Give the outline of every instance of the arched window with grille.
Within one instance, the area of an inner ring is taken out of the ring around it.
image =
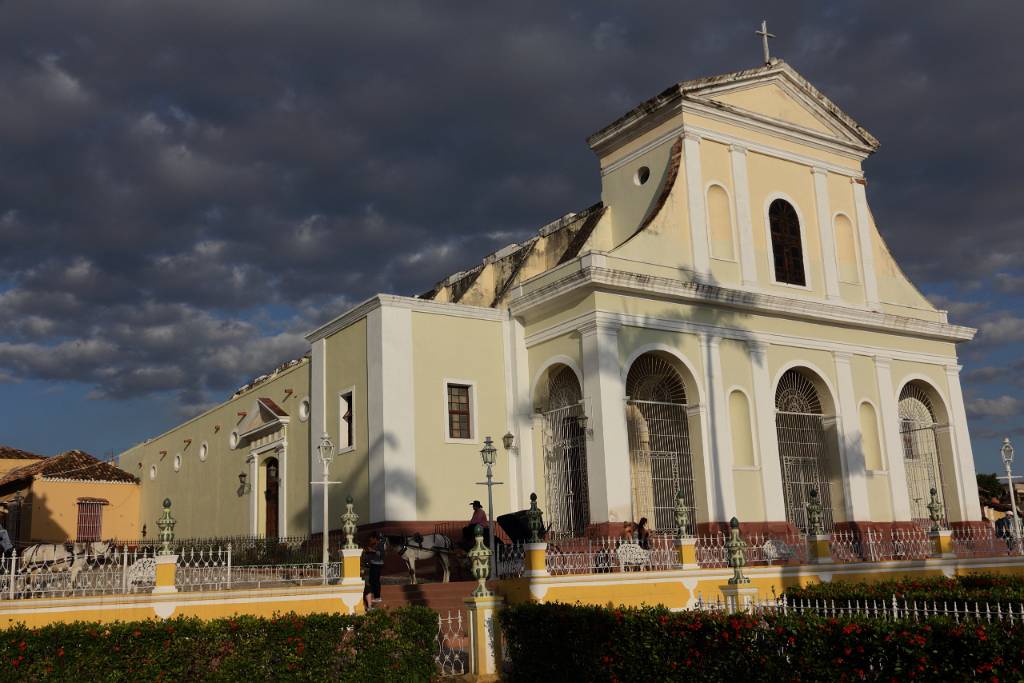
[[[546,502],[546,520],[554,534],[564,536],[582,536],[589,523],[589,502],[584,410],[582,402],[582,393],[578,379],[572,369],[564,365],[555,365],[548,372],[548,387],[540,408],[542,420],[543,456]]]
[[[626,410],[630,453],[632,513],[635,522],[646,516],[650,530],[671,532],[675,529],[674,512],[678,493],[682,490],[685,503],[691,509],[689,532],[694,533],[695,516],[694,480],[687,410],[687,393],[682,377],[664,356],[653,351],[642,355],[632,364],[627,375],[626,388],[628,399]]]
[[[806,280],[800,223],[796,210],[790,203],[782,199],[776,199],[770,203],[768,211],[775,281],[782,283],[806,286]]]
[[[812,490],[817,491],[822,511],[822,522],[826,532],[831,531],[833,524],[831,494],[826,465],[827,453],[825,419],[822,403],[815,385],[803,371],[790,368],[780,378],[775,397],[777,438],[782,471],[784,500],[787,520],[802,530],[807,530],[806,506]]]
[[[937,424],[931,398],[925,388],[916,382],[911,382],[902,389],[899,398],[898,411],[907,487],[912,519],[922,524],[930,524],[928,505],[930,501],[930,489],[936,489],[939,502],[943,503],[942,479],[936,433]]]

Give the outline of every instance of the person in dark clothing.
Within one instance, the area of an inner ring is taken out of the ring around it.
[[[647,528],[648,520],[646,517],[642,517],[636,526],[635,531],[636,540],[642,549],[646,550],[650,550],[650,541],[651,531]]]
[[[381,599],[381,578],[386,548],[386,542],[381,532],[373,532],[367,546],[364,550],[364,554],[368,556],[368,577],[364,587],[363,598],[366,609],[371,609],[373,604]]]

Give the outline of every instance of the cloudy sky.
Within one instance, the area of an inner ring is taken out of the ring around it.
[[[102,456],[153,435],[227,395],[248,378],[306,350],[302,333],[376,291],[413,294],[565,213],[597,201],[600,176],[584,137],[675,81],[757,66],[761,48],[753,32],[765,12],[777,39],[772,48],[878,137],[883,147],[867,164],[869,199],[885,238],[912,279],[957,322],[979,327],[978,340],[961,350],[976,457],[982,471],[995,469],[1000,435],[1024,437],[1024,308],[1024,195],[1021,169],[1024,90],[1020,3],[927,2],[683,3],[588,0],[579,3],[345,2],[248,0],[75,3],[0,3],[0,441],[46,454],[77,446]]]

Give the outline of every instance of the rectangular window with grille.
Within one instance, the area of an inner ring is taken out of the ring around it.
[[[78,500],[78,514],[76,540],[81,541],[100,541],[102,536],[102,512],[105,502],[98,500]]]
[[[472,439],[471,428],[471,421],[470,386],[461,384],[447,384],[448,419],[448,434],[450,439]]]

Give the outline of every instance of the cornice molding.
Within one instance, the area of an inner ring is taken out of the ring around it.
[[[839,324],[910,336],[931,338],[954,343],[971,340],[976,332],[973,328],[848,307],[837,304],[788,298],[770,294],[736,290],[699,282],[678,280],[599,267],[588,267],[575,272],[566,277],[533,291],[524,293],[509,303],[513,315],[519,316],[531,309],[583,287],[607,288],[647,296],[654,295],[691,303],[714,304],[747,311],[771,315],[779,315],[824,323]]]

